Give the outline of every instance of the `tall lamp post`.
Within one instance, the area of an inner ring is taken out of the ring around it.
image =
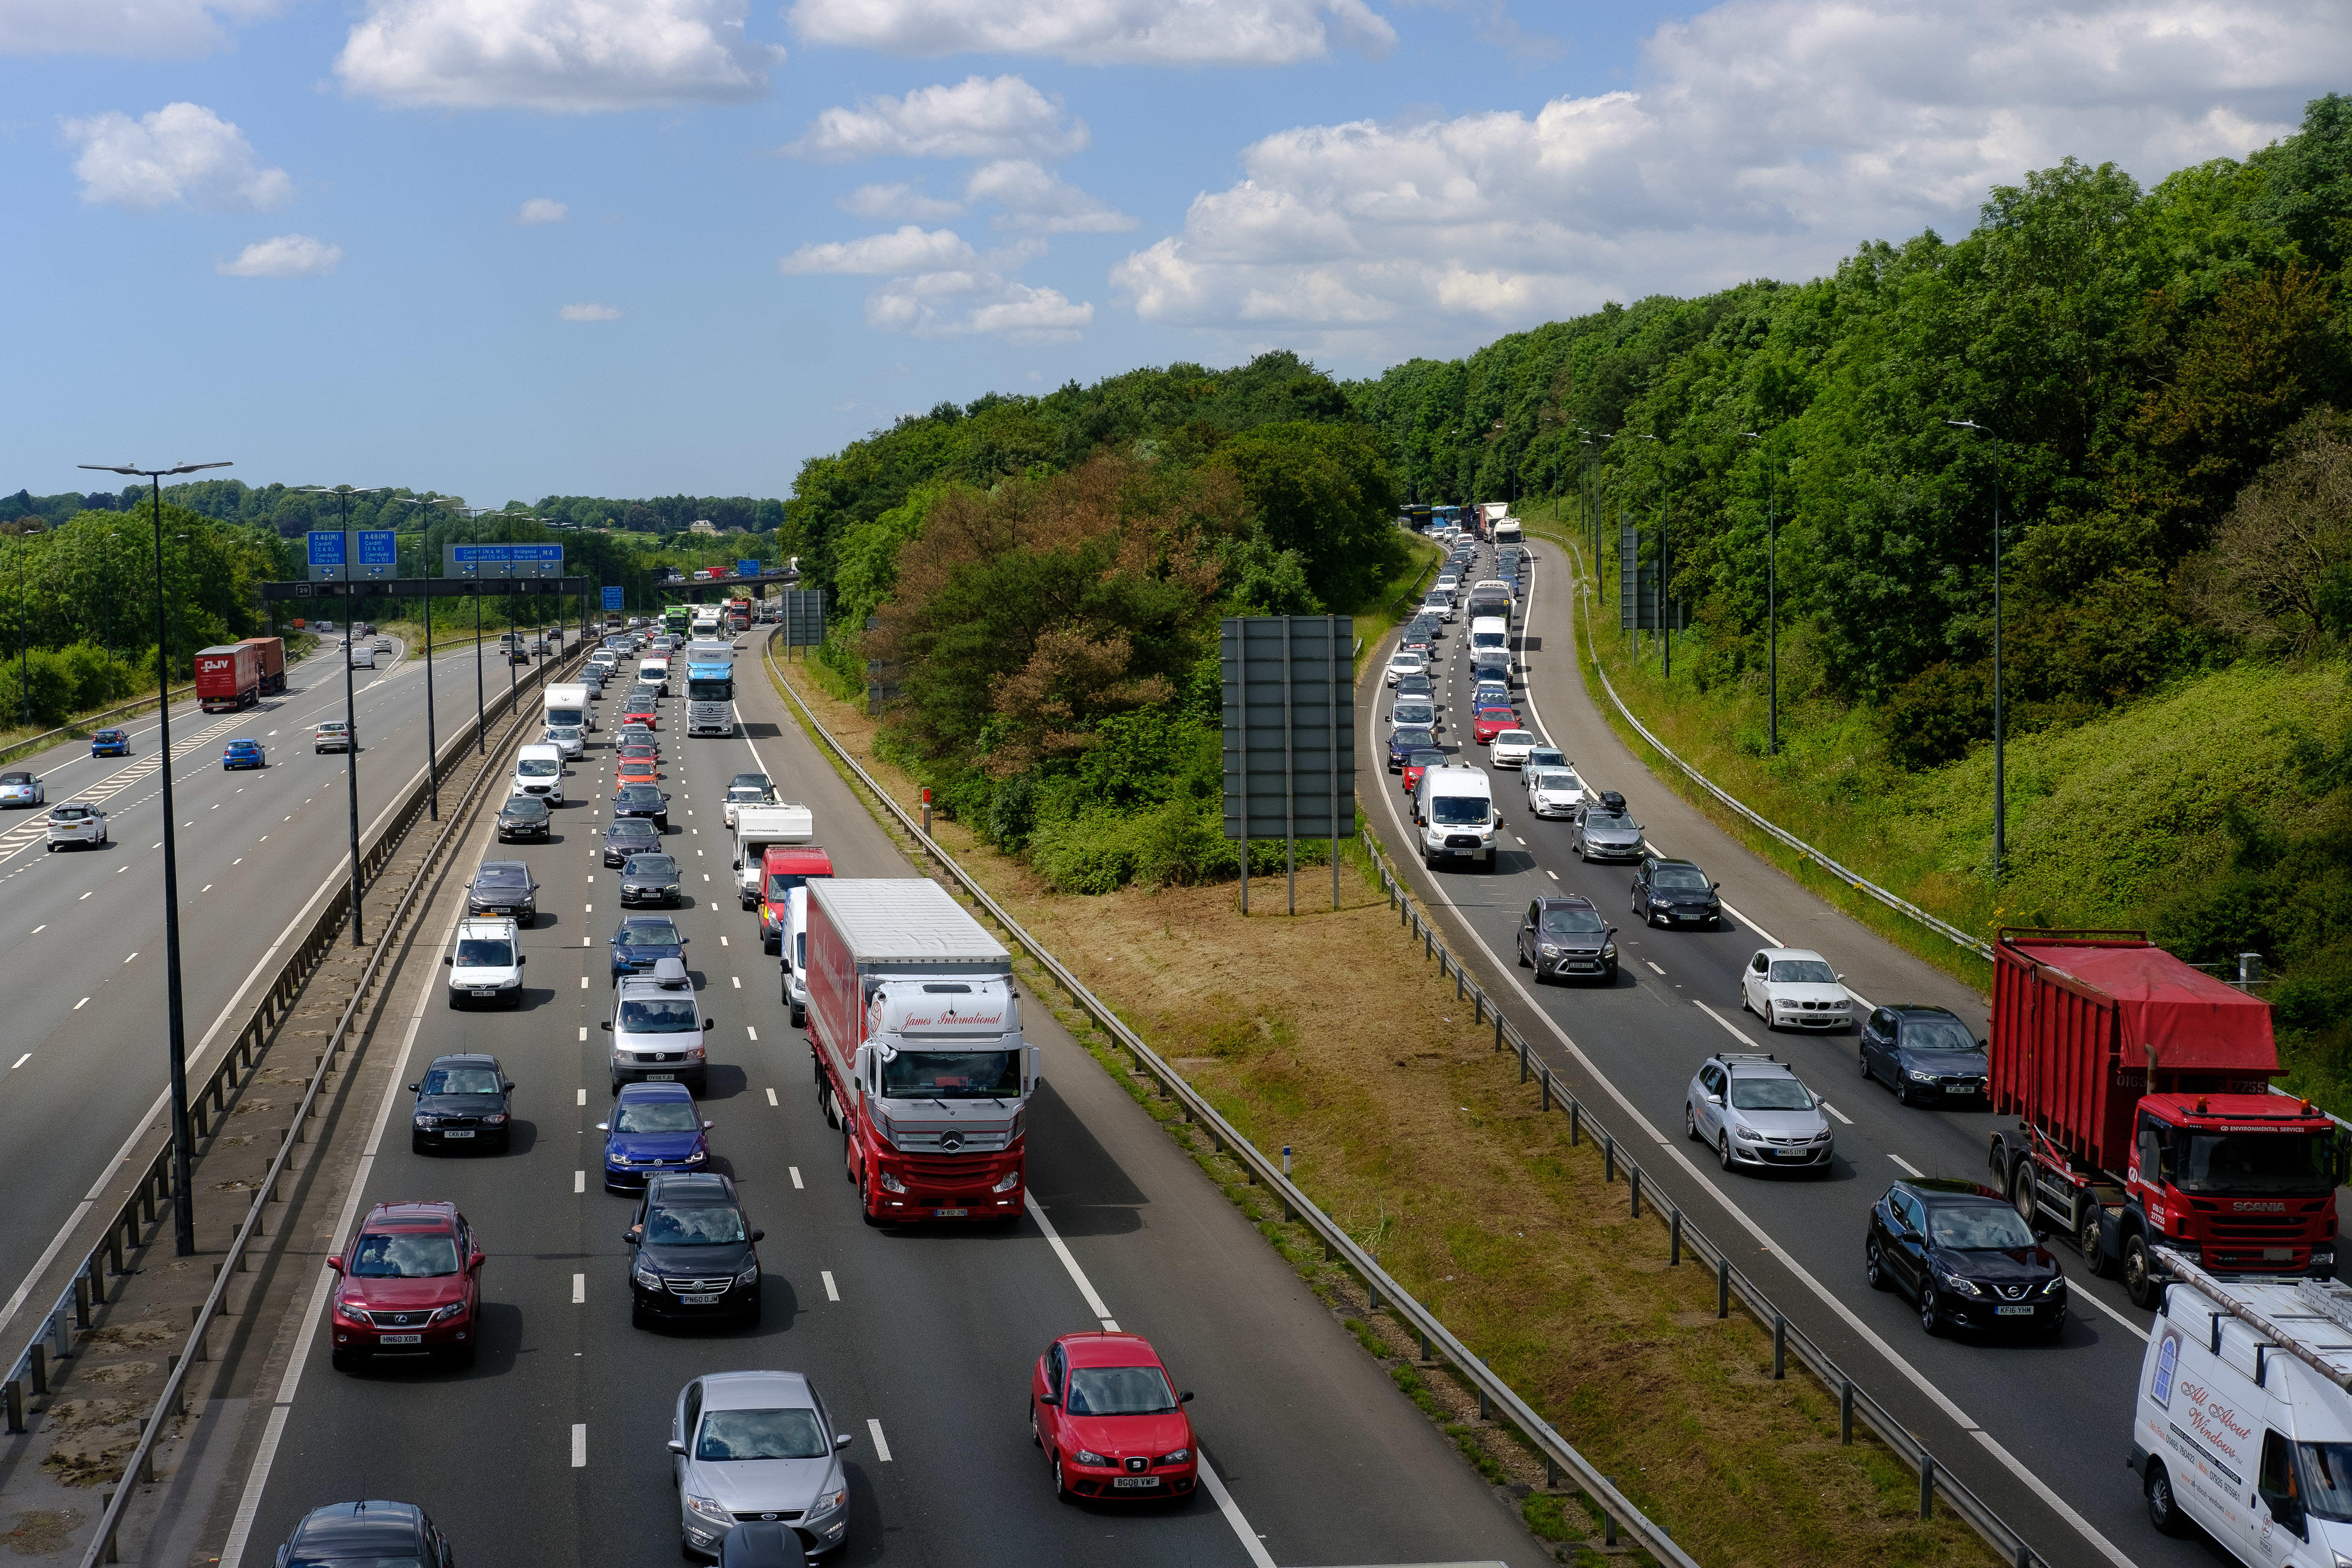
[[[1665,478],[1662,460],[1659,567],[1657,606],[1662,642],[1662,676],[1671,680],[1670,547],[1669,539],[1670,488]],[[1664,445],[1659,437],[1636,432],[1637,438]]]
[[[2000,437],[1972,420],[1944,420],[1948,426],[1967,429],[1990,437],[1996,445],[1992,479],[1993,651],[1993,702],[1994,797],[1992,879],[1997,888],[2005,873],[2004,701],[2001,638],[2002,620],[2000,565],[2000,519],[1999,508],[1999,467]]]
[[[1768,755],[1777,756],[1777,542],[1776,491],[1772,483],[1772,472],[1769,460],[1765,468],[1768,507]],[[1740,431],[1740,438],[1762,441],[1759,432]]]
[[[438,821],[437,800],[437,732],[435,715],[433,647],[434,579],[427,574],[424,579],[426,589],[425,618],[425,640],[424,668],[428,723],[428,808],[430,821]],[[462,498],[447,497],[426,500],[403,497],[396,499],[405,505],[429,508],[438,506],[462,508]]]
[[[20,654],[20,697],[25,725],[29,730],[32,725],[28,660],[29,635],[27,602],[27,574],[21,560],[17,577],[17,628]],[[30,533],[47,531],[44,528],[35,527],[29,519],[20,523],[17,536],[17,551],[21,557],[25,548],[24,541]]]
[[[165,972],[171,1111],[173,1220],[176,1257],[191,1257],[195,1251],[190,1174],[190,1134],[177,900],[175,815],[172,777],[168,702],[169,690],[164,592],[164,557],[160,496],[160,478],[231,465],[226,462],[183,464],[152,471],[130,465],[77,465],[85,469],[150,478],[152,496],[156,568],[156,646],[159,731],[158,735],[163,840],[163,907],[165,928]]]
[[[362,900],[362,889],[356,763],[359,742],[355,722],[355,689],[352,669],[352,655],[356,650],[356,637],[348,611],[345,620],[346,763],[351,888],[350,891],[352,943],[355,948],[363,945]],[[356,488],[346,486],[308,488],[307,493],[337,496],[344,543],[343,553],[346,590],[355,587],[349,575],[354,563],[350,546],[349,504],[352,495],[375,493],[385,487]],[[357,596],[353,593],[352,602],[356,607]]]

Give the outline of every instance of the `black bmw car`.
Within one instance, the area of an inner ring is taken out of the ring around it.
[[[2006,1332],[2029,1331],[2054,1339],[2063,1329],[2067,1308],[2066,1284],[2054,1258],[2008,1200],[1991,1187],[1963,1180],[1919,1177],[1895,1182],[1871,1209],[1865,1249],[1864,1278],[1874,1289],[1898,1289],[1916,1299],[1923,1329],[1933,1336],[1949,1327]]]
[[[761,1279],[755,1245],[765,1232],[751,1227],[730,1179],[715,1172],[651,1176],[633,1222],[623,1237],[633,1250],[630,1270],[633,1327],[644,1328],[657,1321],[730,1319],[756,1323],[761,1310]]]
[[[1959,1017],[1941,1007],[1917,1005],[1892,1005],[1874,1008],[1863,1024],[1858,1037],[1862,1075],[1887,1083],[1902,1103],[1948,1104],[1972,1110],[1986,1109],[1989,1097],[1989,1062],[1986,1046]]]
[[[1632,888],[1632,910],[1649,925],[1683,926],[1717,926],[1721,923],[1722,909],[1717,888],[1694,862],[1652,856],[1645,858],[1638,868]]]
[[[613,809],[615,818],[642,818],[651,820],[657,829],[666,830],[668,825],[667,803],[670,797],[656,785],[646,784],[630,784],[619,786],[614,793]]]
[[[416,1152],[463,1148],[506,1152],[510,1139],[510,1093],[515,1084],[505,1077],[497,1057],[484,1054],[457,1054],[435,1058],[419,1081],[406,1086],[416,1098],[413,1107],[412,1148]]]

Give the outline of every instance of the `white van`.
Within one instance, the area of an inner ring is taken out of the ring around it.
[[[375,651],[371,646],[353,641],[349,647],[348,662],[352,668],[373,670],[376,667]]]
[[[666,653],[648,654],[640,660],[637,671],[638,683],[655,686],[662,696],[668,696],[669,658]]]
[[[522,746],[518,752],[509,796],[534,795],[545,799],[551,807],[563,804],[563,771],[562,752],[556,744],[540,743]]]
[[[1508,623],[1507,618],[1494,616],[1475,617],[1471,623],[1469,646],[1474,657],[1483,649],[1507,653]]]
[[[2336,1279],[2219,1279],[2166,1247],[2157,1257],[2172,1279],[2144,1355],[2135,1406],[2130,1462],[2141,1478],[2150,1521],[2161,1531],[2179,1534],[2192,1521],[2239,1560],[2260,1568],[2330,1568],[2352,1559],[2352,1288]]]
[[[1499,826],[1488,777],[1482,769],[1462,765],[1444,765],[1423,769],[1413,796],[1413,816],[1424,865],[1433,869],[1450,865],[1474,864],[1494,868],[1495,833]]]
[[[777,844],[808,844],[814,841],[813,812],[803,805],[785,804],[772,805],[740,807],[736,815],[735,839],[731,862],[742,909],[756,909],[760,901],[761,868],[765,847]]]
[[[805,1026],[807,994],[806,978],[807,892],[805,885],[792,889],[787,895],[787,916],[783,936],[782,965],[783,996],[793,1027]]]

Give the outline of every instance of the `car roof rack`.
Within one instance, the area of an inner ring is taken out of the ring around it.
[[[1742,1052],[1721,1051],[1715,1054],[1717,1058],[1727,1064],[1746,1064],[1752,1065],[1769,1063],[1780,1065],[1774,1053],[1751,1051]]]

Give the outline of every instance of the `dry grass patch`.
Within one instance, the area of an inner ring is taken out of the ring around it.
[[[1769,1333],[1743,1314],[1716,1319],[1712,1274],[1698,1266],[1667,1267],[1667,1236],[1653,1217],[1631,1218],[1624,1184],[1608,1185],[1591,1140],[1572,1147],[1564,1116],[1542,1113],[1485,1026],[1407,941],[1375,882],[1343,862],[1341,909],[1330,910],[1328,870],[1301,877],[1299,917],[1277,915],[1281,881],[1260,879],[1246,921],[1231,885],[1067,897],[944,820],[934,834],[1029,930],[1262,1149],[1292,1146],[1297,1184],[1650,1515],[1709,1567],[1985,1564],[1991,1555],[1971,1531],[1946,1514],[1917,1520],[1914,1473],[1874,1441],[1840,1445],[1836,1397],[1801,1375],[1772,1380]],[[1062,1019],[1198,1159],[1490,1481],[1509,1487],[1536,1532],[1552,1542],[1596,1545],[1601,1522],[1574,1499],[1543,1492],[1544,1464],[1507,1429],[1477,1420],[1475,1398],[1444,1368],[1420,1363],[1413,1341],[1273,1205],[1130,1075],[1081,1014]],[[875,721],[796,680],[824,721],[903,805],[919,799],[910,779],[871,756]],[[1033,994],[1051,1001],[1051,983],[1033,974]]]

